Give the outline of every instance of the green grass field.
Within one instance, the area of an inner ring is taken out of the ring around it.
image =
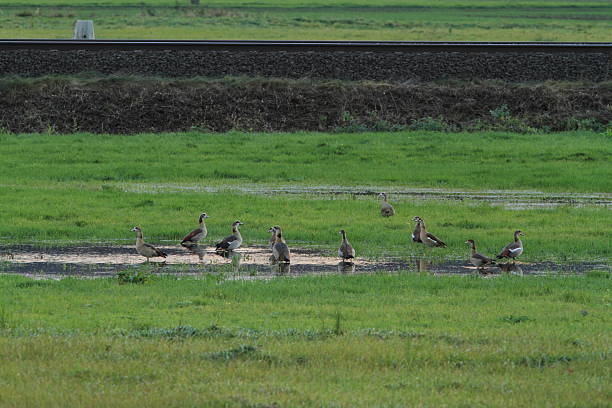
[[[224,281],[213,277],[198,279],[157,278],[145,285],[119,285],[115,279],[36,281],[21,277],[0,277],[0,353],[1,361],[0,406],[136,406],[163,407],[196,406],[254,407],[267,406],[526,406],[606,406],[610,398],[609,377],[610,344],[609,273],[594,273],[579,277],[502,277],[494,280],[477,277],[441,277],[404,273],[395,275],[313,277],[249,282]]]
[[[609,41],[609,33],[612,28],[612,6],[606,1],[567,2],[563,1],[482,1],[478,2],[450,1],[431,2],[390,0],[372,7],[370,1],[358,0],[345,1],[281,2],[275,0],[256,2],[205,2],[207,7],[189,7],[187,1],[158,0],[144,3],[133,1],[89,1],[41,0],[35,3],[12,1],[0,7],[0,38],[71,38],[74,19],[94,19],[96,38],[105,39],[256,39],[279,40],[419,40],[462,41]]]
[[[474,238],[485,253],[497,253],[509,240],[517,227],[525,231],[528,248],[522,259],[533,261],[593,260],[607,262],[610,256],[610,235],[605,226],[612,221],[610,210],[600,206],[512,209],[471,200],[451,201],[416,200],[391,196],[398,215],[389,219],[380,218],[376,191],[402,187],[434,187],[449,190],[542,190],[548,192],[610,192],[610,136],[590,132],[526,135],[503,133],[445,133],[421,132],[340,134],[303,133],[291,134],[206,134],[194,132],[185,134],[107,135],[1,135],[0,170],[2,177],[0,205],[4,220],[0,225],[2,243],[33,242],[43,245],[59,245],[76,242],[124,242],[133,240],[132,226],[140,225],[149,241],[178,240],[193,228],[198,214],[204,210],[212,217],[208,220],[210,244],[226,235],[235,218],[246,223],[242,230],[247,244],[263,244],[268,238],[267,229],[272,225],[283,225],[290,246],[319,246],[331,254],[337,250],[339,228],[345,228],[360,255],[377,258],[385,253],[416,254],[423,249],[408,242],[415,214],[425,218],[431,231],[448,242],[449,248],[427,256],[463,259],[466,255],[465,239]],[[370,196],[248,193],[241,189],[251,186],[264,192],[278,186],[342,186],[374,191]]]

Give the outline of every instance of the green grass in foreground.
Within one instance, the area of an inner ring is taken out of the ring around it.
[[[149,1],[143,7],[141,2],[117,1],[88,1],[68,2],[64,0],[37,1],[44,8],[27,2],[9,1],[14,7],[0,7],[0,38],[70,38],[75,19],[94,19],[97,39],[125,38],[182,39],[354,40],[526,41],[608,41],[612,23],[610,2],[596,0],[579,2],[553,1],[527,1],[518,3],[506,1],[457,2],[450,1],[437,2],[390,0],[371,8],[372,1],[356,0],[344,2],[314,1],[280,2],[276,0],[245,4],[202,1],[208,7],[167,7],[179,4],[186,6],[189,2],[184,0],[177,3],[171,0]],[[61,8],[49,6],[68,3],[74,6]],[[95,3],[110,5],[110,7],[92,7]],[[78,5],[89,5],[90,7],[74,7]],[[133,7],[120,7],[130,3]]]
[[[327,195],[270,195],[246,194],[222,189],[238,188],[246,183],[265,182],[263,189],[276,184],[315,185],[415,186],[419,187],[525,189],[545,186],[544,190],[610,191],[610,143],[603,134],[575,133],[544,135],[410,133],[388,134],[198,134],[116,136],[102,135],[1,135],[0,170],[0,210],[3,215],[0,231],[3,243],[54,241],[50,243],[134,240],[130,229],[138,223],[151,243],[164,239],[177,241],[193,228],[200,211],[210,213],[208,244],[226,235],[234,219],[243,221],[246,244],[263,244],[268,238],[267,228],[277,224],[284,228],[290,246],[318,245],[334,254],[339,241],[338,229],[345,228],[360,256],[377,257],[386,253],[419,254],[424,248],[409,243],[410,219],[417,214],[427,220],[430,230],[450,244],[448,249],[427,252],[450,258],[466,257],[465,239],[475,239],[483,253],[494,254],[511,239],[514,228],[526,231],[524,261],[567,260],[605,261],[612,254],[607,226],[612,223],[612,214],[607,208],[594,206],[515,210],[474,202],[415,201],[391,196],[398,216],[386,219],[379,216],[379,204],[375,196]],[[220,186],[221,192],[204,192],[201,188]]]
[[[113,279],[38,281],[12,276],[0,277],[0,356],[1,361],[0,405],[7,406],[226,406],[494,406],[605,406],[609,400],[610,316],[607,304],[610,274],[594,273],[579,277],[502,277],[494,280],[477,277],[439,277],[406,273],[395,275],[312,277],[248,282],[160,277],[145,285],[120,285]]]

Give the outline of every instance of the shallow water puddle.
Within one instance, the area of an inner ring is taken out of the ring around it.
[[[336,197],[341,196],[348,196],[353,198],[374,199],[380,191],[384,191],[393,196],[395,200],[453,200],[460,201],[467,200],[482,201],[497,205],[502,205],[509,209],[550,208],[565,205],[569,205],[578,207],[586,205],[597,205],[612,208],[612,194],[604,193],[549,193],[538,191],[522,191],[500,190],[466,191],[425,188],[409,188],[382,186],[336,186],[332,185],[316,186],[276,186],[249,184],[241,185],[204,186],[200,185],[165,183],[160,184],[150,183],[122,183],[117,186],[126,192],[148,193],[152,194],[174,192],[172,193],[189,192],[234,192],[246,194],[266,195],[289,194],[306,194]]]
[[[149,265],[142,256],[137,254],[133,246],[85,246],[38,248],[31,246],[0,246],[0,273],[11,274],[18,274],[43,278],[58,278],[66,276],[101,277],[113,276],[119,271],[144,265],[148,265],[153,273],[166,273],[180,275],[199,275],[203,273],[225,273],[229,278],[242,279],[268,278],[279,275],[298,276],[312,274],[345,274],[406,271],[427,272],[438,274],[460,274],[481,273],[464,260],[434,260],[416,257],[399,258],[391,256],[382,260],[371,260],[359,258],[352,263],[343,263],[337,258],[323,255],[320,251],[301,249],[292,250],[292,264],[274,264],[271,259],[271,250],[267,247],[252,247],[242,248],[225,256],[216,254],[213,247],[202,247],[186,248],[178,246],[157,246],[169,255],[166,259],[154,258]],[[547,263],[529,264],[517,262],[516,264],[508,264],[487,268],[483,273],[493,276],[506,272],[520,275],[553,273],[560,274],[574,274],[593,269],[608,268],[594,263],[583,263],[563,264]]]

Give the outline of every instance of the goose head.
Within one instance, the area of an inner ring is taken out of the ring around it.
[[[464,242],[470,246],[470,247],[474,247],[475,245],[475,244],[474,240],[470,239],[469,239],[466,241]]]
[[[141,232],[141,228],[138,226],[136,226],[132,228],[131,231],[134,232]]]
[[[386,202],[387,196],[387,194],[383,192],[382,192],[380,193],[379,193],[378,197],[381,198],[383,198]]]
[[[413,217],[412,221],[416,222],[420,222],[423,220],[418,216],[414,216],[416,217]]]
[[[274,231],[275,233],[277,228],[278,227],[274,226],[270,228],[269,228],[268,232],[274,233]]]
[[[514,234],[515,237],[522,236],[524,236],[524,233],[520,230],[516,230]]]
[[[200,219],[203,219],[208,218],[210,217],[206,214],[208,213],[201,213],[200,215]]]
[[[235,221],[232,225],[232,227],[236,228],[237,227],[240,225],[243,225],[243,223],[237,220],[238,221]]]

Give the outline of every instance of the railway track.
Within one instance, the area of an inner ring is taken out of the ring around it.
[[[34,49],[53,50],[180,50],[215,51],[314,51],[331,52],[335,51],[364,52],[395,52],[410,53],[433,52],[457,52],[461,53],[478,52],[501,52],[532,53],[536,52],[553,53],[612,53],[612,42],[568,43],[538,42],[422,42],[400,41],[242,41],[220,40],[211,41],[205,40],[200,41],[192,40],[72,40],[50,39],[0,39],[0,50]]]

